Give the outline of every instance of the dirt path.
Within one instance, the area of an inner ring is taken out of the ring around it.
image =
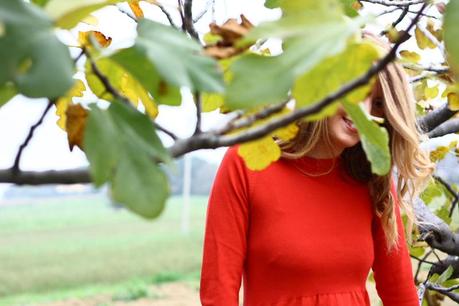
[[[199,297],[199,292],[194,288],[184,283],[176,282],[178,283],[168,283],[149,287],[150,297],[138,299],[133,301],[112,301],[112,295],[99,295],[82,299],[70,299],[63,301],[38,304],[35,306],[200,306]]]

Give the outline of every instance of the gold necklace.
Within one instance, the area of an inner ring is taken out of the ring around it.
[[[335,167],[336,162],[336,158],[333,159],[332,167],[328,170],[326,172],[317,174],[313,174],[306,172],[302,169],[298,167],[294,162],[293,165],[296,169],[297,169],[302,173],[308,176],[315,177],[317,177],[325,175],[331,173],[332,171]]]

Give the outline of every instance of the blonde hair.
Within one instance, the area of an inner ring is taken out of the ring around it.
[[[402,66],[396,62],[391,62],[381,71],[377,75],[377,81],[375,87],[380,86],[384,99],[385,126],[389,134],[389,143],[391,154],[391,170],[386,176],[379,176],[371,173],[370,165],[360,143],[350,148],[346,148],[341,155],[346,170],[349,175],[357,180],[367,182],[375,213],[381,220],[387,243],[387,249],[398,248],[398,231],[393,196],[390,191],[392,170],[396,168],[398,173],[397,186],[397,198],[408,219],[406,230],[408,243],[412,243],[413,224],[423,223],[416,219],[413,208],[413,200],[425,186],[431,178],[434,166],[427,154],[419,149],[420,130],[416,123],[415,108],[415,99],[406,74]],[[300,129],[295,138],[289,141],[276,140],[282,150],[282,157],[290,159],[299,158],[311,150],[320,141],[324,141],[327,147],[332,148],[327,122],[328,118],[315,121],[300,120],[296,122]],[[361,34],[364,39],[368,39],[375,44],[383,53],[390,50],[390,45],[373,34],[365,31]]]

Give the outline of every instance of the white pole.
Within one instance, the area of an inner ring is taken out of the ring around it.
[[[190,201],[191,179],[191,173],[192,163],[190,154],[185,154],[184,157],[183,183],[183,205],[182,210],[181,229],[183,234],[188,234],[190,230]]]

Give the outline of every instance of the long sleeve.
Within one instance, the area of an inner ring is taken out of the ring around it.
[[[206,219],[200,286],[200,297],[202,306],[239,306],[239,295],[246,252],[249,210],[247,170],[241,157],[237,155],[237,146],[233,146],[227,150],[216,174],[209,198]]]
[[[385,236],[380,219],[376,216],[374,217],[373,228],[374,253],[375,255],[372,267],[377,291],[382,301],[384,306],[419,306],[416,288],[413,277],[413,273],[408,249],[405,238],[405,232],[400,213],[400,205],[396,195],[395,186],[392,182],[391,191],[395,200],[395,208],[399,234],[399,249],[392,249],[389,254],[387,251]]]

